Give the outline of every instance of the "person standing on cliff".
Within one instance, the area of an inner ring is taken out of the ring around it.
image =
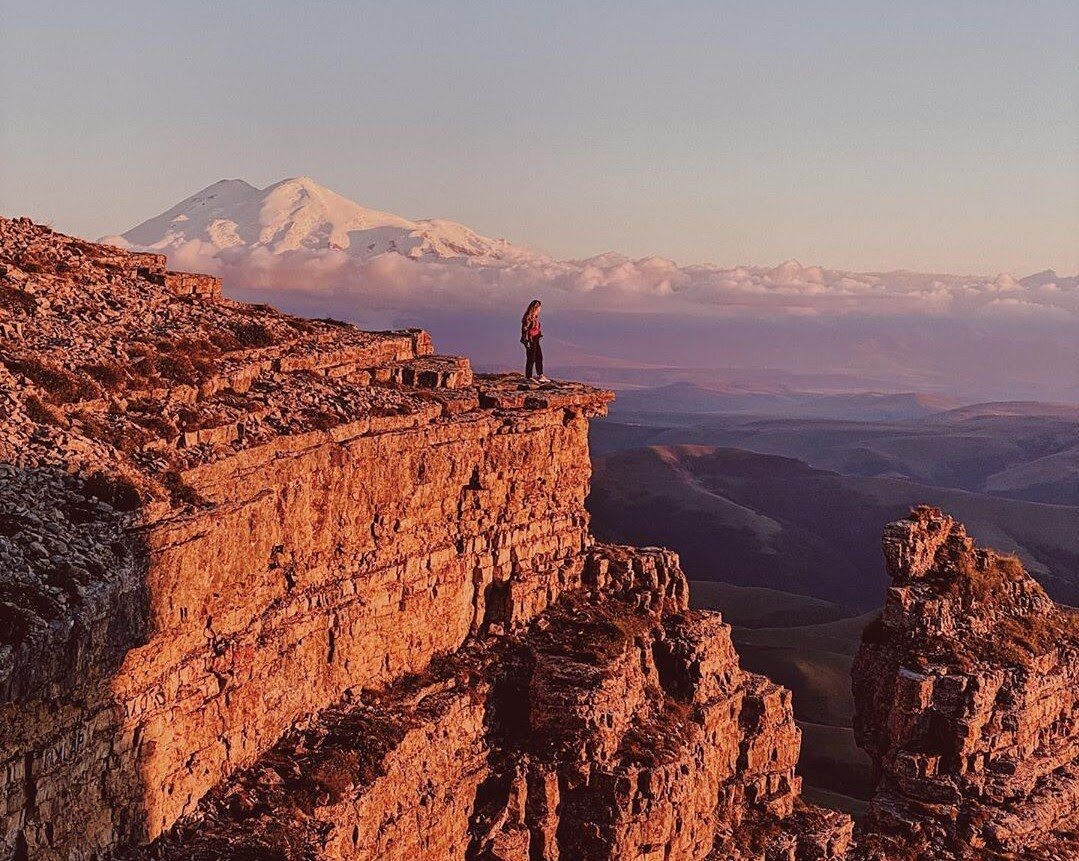
[[[526,360],[525,375],[528,380],[532,379],[534,368],[537,375],[537,382],[546,382],[550,380],[543,374],[543,356],[540,341],[542,337],[542,330],[540,321],[541,303],[537,298],[530,302],[522,319],[521,332],[521,342],[526,348]]]

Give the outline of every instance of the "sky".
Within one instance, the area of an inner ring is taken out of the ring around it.
[[[124,231],[220,178],[242,178],[261,187],[288,176],[307,175],[362,204],[412,217],[443,217],[571,259],[612,250],[694,263],[773,265],[790,258],[836,268],[1023,275],[1048,268],[1079,273],[1079,3],[1072,0],[905,2],[706,2],[318,2],[29,3],[0,0],[0,214],[30,216],[89,239]]]

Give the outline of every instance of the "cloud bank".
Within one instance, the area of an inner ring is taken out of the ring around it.
[[[392,252],[361,260],[339,249],[300,249],[276,253],[262,247],[221,248],[193,239],[167,250],[171,268],[220,275],[233,295],[326,307],[328,313],[351,315],[356,311],[488,308],[494,303],[522,304],[536,295],[563,309],[686,312],[719,317],[777,315],[796,317],[842,315],[988,318],[1024,321],[1079,322],[1079,276],[1060,277],[1049,270],[1027,278],[962,276],[908,272],[856,273],[788,262],[776,267],[681,266],[662,257],[631,259],[613,252],[582,260],[558,261],[540,255],[508,262],[481,262],[465,257],[420,261]],[[106,240],[128,245],[118,236]]]
[[[430,330],[441,350],[469,355],[482,368],[512,369],[519,361],[516,324],[526,301],[538,295],[547,308],[549,364],[575,376],[595,370],[594,381],[633,384],[680,379],[741,381],[748,386],[784,386],[817,391],[932,391],[966,400],[1079,400],[1079,279],[1046,272],[1020,280],[1004,275],[993,278],[913,273],[854,273],[789,263],[776,267],[679,266],[661,257],[632,260],[614,253],[576,261],[557,261],[538,255],[493,263],[466,257],[418,260],[390,252],[361,260],[341,249],[270,250],[263,247],[222,248],[192,239],[165,249],[173,269],[208,272],[222,277],[227,295],[240,300],[272,303],[291,313],[344,319],[375,330],[419,325]]]

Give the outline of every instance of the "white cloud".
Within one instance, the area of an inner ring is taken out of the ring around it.
[[[292,298],[324,301],[328,313],[347,314],[354,309],[484,308],[494,303],[523,303],[536,296],[564,308],[630,311],[684,311],[721,316],[736,314],[923,316],[1013,315],[1018,319],[1079,320],[1079,286],[1074,278],[1027,284],[1006,275],[989,278],[911,273],[853,273],[788,262],[774,268],[758,267],[679,266],[669,259],[654,257],[633,260],[611,253],[576,261],[556,261],[541,256],[496,263],[460,258],[415,260],[392,252],[362,260],[336,249],[299,249],[275,253],[264,247],[222,249],[204,241],[190,240],[168,250],[170,267],[220,275],[233,295],[283,301]]]

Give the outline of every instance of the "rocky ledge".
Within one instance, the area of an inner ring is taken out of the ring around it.
[[[870,754],[881,777],[866,824],[862,848],[871,858],[1025,858],[1064,859],[1079,857],[1079,618],[1071,610],[1055,605],[1015,558],[977,547],[961,525],[935,508],[922,507],[885,530],[884,551],[892,584],[882,616],[866,629],[853,672],[858,743]]]
[[[305,320],[223,298],[215,279],[167,271],[164,259],[86,243],[21,220],[0,220],[0,829],[0,847],[15,858],[91,859],[119,853],[177,857],[521,858],[839,858],[850,838],[849,818],[803,805],[795,770],[800,740],[787,691],[740,670],[721,617],[687,610],[685,580],[669,552],[596,547],[588,530],[588,417],[604,412],[611,393],[572,383],[528,384],[518,375],[476,376],[463,357],[438,356],[422,330],[371,333],[333,321]]]
[[[380,691],[352,691],[309,723],[296,727],[252,766],[215,789],[198,807],[137,858],[204,859],[229,857],[431,859],[469,858],[490,861],[554,861],[558,859],[701,858],[724,859],[840,859],[850,841],[851,821],[844,815],[808,807],[799,800],[800,779],[793,774],[800,744],[787,690],[739,669],[726,626],[718,615],[687,610],[687,584],[672,554],[660,550],[596,546],[588,556],[582,585],[520,630],[473,640],[457,652]]]

